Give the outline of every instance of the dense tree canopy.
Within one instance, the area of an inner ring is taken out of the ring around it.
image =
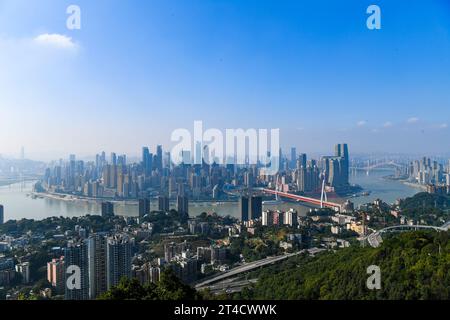
[[[386,240],[380,248],[363,248],[353,247],[340,250],[335,253],[329,252],[315,258],[300,257],[272,267],[259,272],[259,281],[254,287],[243,292],[238,298],[255,299],[350,299],[354,300],[377,299],[450,299],[450,233],[416,232],[401,234]],[[372,265],[378,265],[381,270],[381,290],[369,290],[366,285],[368,277],[367,268]]]
[[[125,278],[121,279],[120,283],[105,293],[100,297],[100,300],[197,300],[200,298],[195,289],[194,289],[189,286],[182,283],[175,275],[171,269],[168,269],[162,272],[160,281],[156,285],[154,284],[142,285],[135,279],[130,280]]]
[[[444,223],[450,220],[450,196],[434,194],[423,192],[417,194],[412,197],[401,200],[400,205],[402,215],[411,218],[420,223],[425,223],[429,225],[435,225],[440,226]]]

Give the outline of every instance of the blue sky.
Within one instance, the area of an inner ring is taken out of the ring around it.
[[[352,152],[445,153],[449,151],[450,123],[450,4],[447,0],[389,1],[285,1],[179,0],[175,1],[61,0],[0,0],[0,154],[19,155],[21,145],[31,157],[46,159],[65,156],[70,153],[89,155],[101,150],[138,154],[142,145],[169,144],[171,132],[178,128],[193,129],[193,120],[203,120],[205,128],[281,128],[281,146],[294,146],[304,152],[328,152],[336,142],[348,142]],[[366,8],[373,3],[382,9],[382,29],[373,31],[366,28]],[[68,30],[66,9],[72,3],[81,7],[82,30]]]

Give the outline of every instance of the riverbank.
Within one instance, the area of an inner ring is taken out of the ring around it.
[[[64,194],[44,192],[41,193],[37,192],[31,192],[30,196],[38,198],[44,198],[61,201],[70,202],[82,202],[87,203],[100,204],[106,201],[116,204],[138,206],[138,200],[123,200],[104,198],[95,198],[79,196]],[[221,204],[224,203],[238,203],[237,199],[221,199],[218,201],[211,199],[207,199],[203,200],[190,200],[189,202],[194,204],[213,203]],[[176,200],[169,201],[172,203],[176,202]]]
[[[101,213],[101,202],[111,199],[81,199],[75,196],[69,197],[58,194],[33,193],[34,182],[26,182],[0,187],[0,202],[4,207],[5,220],[19,220],[24,218],[29,219],[42,220],[52,216],[77,217],[89,214],[94,216]],[[408,186],[398,181],[392,181],[381,178],[392,173],[392,170],[385,170],[380,172],[378,171],[368,174],[364,172],[351,175],[351,183],[359,185],[366,191],[370,191],[369,195],[350,199],[357,207],[361,204],[372,202],[376,199],[381,199],[388,203],[394,203],[397,199],[410,197],[419,192],[416,185]],[[189,201],[189,212],[193,217],[205,212],[210,213],[214,212],[222,216],[230,215],[237,218],[241,216],[237,199],[233,201],[219,199],[212,201]],[[120,201],[115,201],[115,211],[116,215],[135,217],[138,213],[138,201]],[[292,207],[301,214],[307,214],[310,208],[300,203],[283,201],[282,204],[269,205],[263,206],[267,209],[276,210],[288,210]],[[151,210],[158,210],[158,201],[151,199]],[[172,201],[169,206],[176,209],[176,202]],[[333,202],[338,201],[333,198]]]
[[[393,175],[390,175],[383,177],[383,179],[392,181],[399,182],[407,186],[422,190],[423,191],[427,191],[427,187],[424,185],[423,185],[413,182],[408,181],[406,178],[402,177],[398,178]]]
[[[82,202],[87,203],[100,204],[106,201],[113,203],[123,204],[128,205],[138,205],[138,200],[123,200],[107,199],[93,198],[63,194],[52,193],[48,193],[31,192],[30,195],[31,197],[40,198],[44,198],[61,201],[68,202]]]
[[[9,180],[5,181],[0,181],[0,187],[12,185],[19,182],[18,180]]]
[[[419,189],[426,192],[427,191],[427,187],[423,185],[419,184],[406,181],[401,181],[403,184],[408,186],[411,187],[418,189]]]

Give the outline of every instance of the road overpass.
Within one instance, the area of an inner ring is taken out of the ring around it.
[[[241,292],[243,288],[244,288],[257,283],[258,279],[240,280],[237,278],[233,278],[235,279],[228,279],[211,285],[207,287],[212,294],[219,294],[223,292],[225,292],[229,294],[239,292]]]
[[[440,232],[444,231],[448,231],[450,227],[450,221],[440,227],[421,225],[398,225],[385,228],[377,231],[367,236],[365,240],[367,240],[370,246],[375,248],[380,246],[382,242],[382,234],[388,232],[398,232],[407,231],[428,230],[432,230]]]
[[[276,263],[281,261],[298,255],[307,252],[313,255],[320,252],[325,249],[313,248],[312,249],[304,250],[290,254],[282,255],[283,256],[270,257],[260,260],[242,265],[237,267],[218,275],[208,279],[205,279],[201,282],[195,285],[195,288],[198,290],[204,289],[214,283],[225,279],[239,275],[242,273],[248,272],[256,269],[262,267]]]

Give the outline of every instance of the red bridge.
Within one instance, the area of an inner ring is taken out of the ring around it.
[[[341,206],[340,204],[327,201],[322,201],[318,199],[311,198],[297,195],[278,191],[269,189],[262,189],[263,192],[281,197],[287,198],[299,201],[317,205],[321,207],[325,207],[334,209],[335,210],[341,210]]]

